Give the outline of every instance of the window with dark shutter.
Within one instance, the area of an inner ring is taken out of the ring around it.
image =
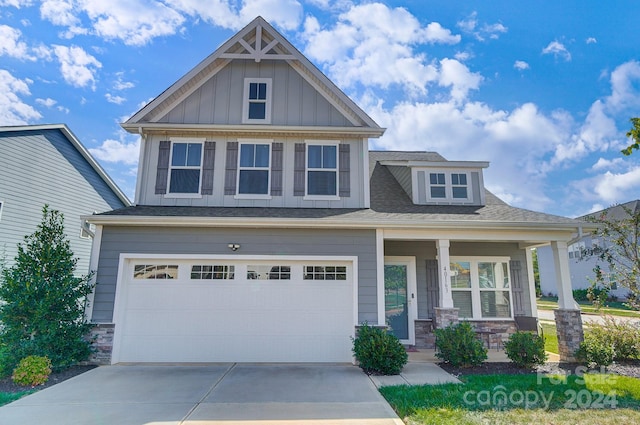
[[[165,194],[167,190],[168,174],[169,169],[170,149],[171,141],[160,141],[159,146],[158,162],[157,167],[155,190],[155,194]]]
[[[238,142],[228,142],[226,149],[225,181],[224,192],[225,195],[236,195],[236,181],[238,157]]]
[[[214,170],[215,156],[215,142],[207,141],[204,145],[204,150],[202,171],[201,194],[204,195],[212,195],[213,193]]]
[[[339,197],[350,197],[350,187],[351,183],[350,172],[350,144],[340,144],[339,153]]]
[[[272,154],[271,177],[271,196],[282,196],[283,165],[283,143],[272,143]]]
[[[305,170],[306,172],[305,163],[305,143],[296,143],[294,153],[294,196],[305,196]]]

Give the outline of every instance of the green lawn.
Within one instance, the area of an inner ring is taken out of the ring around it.
[[[29,391],[25,391],[16,393],[4,393],[0,392],[0,406],[4,405],[19,399],[20,398],[31,393],[32,392],[30,389]]]
[[[531,375],[471,375],[461,378],[465,384],[448,384],[429,386],[402,386],[384,387],[379,390],[407,424],[450,424],[454,425],[475,424],[526,424],[535,423],[572,424],[577,423],[591,425],[601,424],[640,423],[640,379],[611,375],[585,374],[583,379],[574,375],[567,378]]]
[[[635,317],[640,318],[640,312],[629,309],[623,302],[609,302],[607,307],[602,307],[599,309],[595,308],[591,302],[587,301],[577,301],[582,311],[586,313],[600,314],[601,313],[615,316],[630,317]],[[558,304],[556,299],[546,297],[537,300],[537,308],[543,310],[553,310],[558,308]]]
[[[559,354],[557,333],[556,330],[556,325],[551,323],[541,322],[541,325],[543,330],[543,334],[545,342],[545,350],[554,353]]]

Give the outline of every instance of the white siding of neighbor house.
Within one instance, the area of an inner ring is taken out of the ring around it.
[[[377,323],[377,307],[375,230],[260,229],[181,228],[164,227],[161,232],[155,227],[120,227],[110,226],[103,229],[101,251],[98,268],[92,320],[97,323],[107,323],[112,321],[119,260],[120,253],[139,254],[166,254],[168,258],[176,254],[204,254],[211,255],[222,254],[227,255],[232,254],[227,245],[231,242],[240,244],[240,249],[234,252],[240,255],[325,256],[358,256],[358,322],[367,321],[371,323]]]
[[[271,124],[293,126],[328,126],[349,127],[354,126],[314,88],[284,61],[263,60],[258,63],[252,60],[242,60],[238,59],[231,62],[158,121],[164,123],[216,124],[220,125],[233,124],[242,124],[242,113],[245,78],[272,78],[272,103]]]
[[[0,220],[0,258],[6,258],[6,266],[10,266],[17,253],[17,244],[23,242],[25,236],[33,233],[41,222],[43,205],[48,204],[50,208],[64,213],[65,232],[70,242],[74,256],[78,258],[76,274],[86,274],[89,270],[89,260],[91,248],[91,239],[81,237],[81,216],[125,206],[59,129],[43,130],[0,132],[0,201],[3,205]]]
[[[350,196],[342,197],[338,200],[305,200],[303,196],[294,196],[294,151],[296,143],[314,143],[308,139],[285,137],[279,137],[268,139],[276,143],[283,142],[283,167],[282,196],[273,196],[269,199],[237,199],[232,195],[224,195],[227,142],[236,142],[240,138],[232,137],[208,137],[208,141],[215,141],[215,159],[213,185],[213,194],[199,197],[175,198],[169,194],[165,195],[155,194],[155,187],[160,141],[168,139],[164,136],[155,135],[148,138],[145,146],[143,167],[140,177],[142,181],[140,185],[141,191],[138,200],[138,204],[149,205],[176,206],[212,206],[235,207],[282,207],[305,208],[362,208],[365,204],[365,193],[363,185],[365,181],[365,154],[368,141],[361,139],[339,140],[340,144],[348,143],[350,147]],[[180,137],[190,137],[188,132]],[[254,137],[253,140],[261,140]]]

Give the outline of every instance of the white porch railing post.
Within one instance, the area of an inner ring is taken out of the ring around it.
[[[568,252],[567,243],[562,241],[552,241],[551,246],[553,255],[555,270],[555,275],[558,294],[558,305],[560,309],[576,309],[576,304],[573,297],[572,287],[569,266]]]
[[[450,240],[437,240],[437,246],[439,273],[440,278],[439,305],[440,308],[454,308],[452,296],[450,277],[450,256],[449,254]]]

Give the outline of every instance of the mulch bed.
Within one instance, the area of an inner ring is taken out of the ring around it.
[[[581,363],[554,363],[550,362],[536,368],[530,369],[526,369],[520,368],[509,362],[486,362],[478,366],[463,368],[465,367],[455,367],[446,363],[438,363],[441,368],[455,376],[498,374],[525,374],[548,373],[554,373],[575,374],[576,370],[580,371],[584,371],[585,366]],[[617,363],[603,369],[598,368],[589,370],[589,372],[604,372],[633,377],[640,378],[640,360]]]
[[[36,389],[38,390],[52,386],[73,377],[88,371],[96,367],[93,365],[77,365],[56,373],[52,373],[46,383],[40,386],[34,387],[26,387],[15,384],[11,379],[11,376],[0,380],[0,392],[11,393],[26,391],[32,389]]]

